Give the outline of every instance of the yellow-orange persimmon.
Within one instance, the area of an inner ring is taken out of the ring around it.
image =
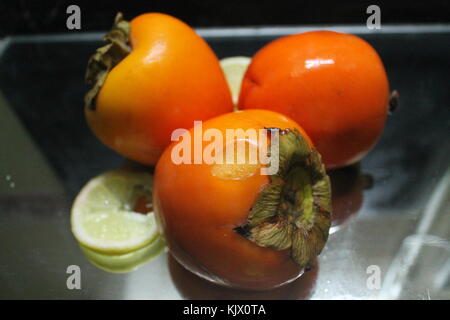
[[[246,153],[240,164],[236,156],[233,161],[220,163],[175,163],[173,151],[188,135],[194,136],[195,127],[185,133],[165,150],[156,167],[154,185],[153,203],[156,215],[171,252],[178,262],[196,274],[221,285],[251,289],[268,289],[287,283],[298,277],[320,252],[326,241],[330,225],[330,183],[318,154],[305,133],[294,121],[278,113],[265,110],[247,110],[227,114],[208,120],[202,124],[202,132],[213,129],[225,136],[229,129],[256,130],[279,130],[279,171],[270,175],[264,175],[260,169],[264,166],[259,162],[255,165],[250,162],[248,155],[252,147],[258,149],[273,143],[276,136],[268,135],[268,139],[256,139],[249,134],[244,138],[237,136],[231,142],[246,141]],[[217,138],[201,142],[202,150],[217,143]],[[229,139],[217,153],[225,152],[225,147],[230,145]]]
[[[327,168],[335,168],[351,164],[361,159],[374,145],[383,130],[388,110],[389,84],[383,64],[377,53],[368,43],[357,36],[328,31],[314,31],[280,38],[266,45],[254,56],[244,77],[238,105],[239,109],[268,109],[287,115],[301,125],[310,137],[322,157]]]
[[[85,114],[89,125],[97,137],[108,146],[124,156],[145,164],[154,165],[165,147],[169,144],[172,131],[177,128],[190,127],[194,120],[204,120],[233,110],[233,105],[228,87],[217,58],[206,42],[191,28],[181,21],[169,15],[157,13],[147,13],[134,18],[130,23],[117,16],[113,29],[104,37],[107,45],[97,50],[96,54],[90,59],[87,75],[88,82],[94,87],[86,96]]]

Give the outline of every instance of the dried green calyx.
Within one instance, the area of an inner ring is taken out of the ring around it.
[[[318,152],[312,148],[298,131],[280,130],[279,141],[279,169],[277,173],[270,176],[270,182],[260,193],[249,214],[246,224],[234,230],[238,233],[260,246],[278,250],[290,249],[292,259],[303,268],[308,267],[312,261],[321,251],[326,243],[331,222],[331,191],[330,182]]]
[[[131,51],[129,44],[130,23],[123,19],[123,15],[119,12],[116,16],[112,29],[103,37],[103,41],[108,43],[107,44],[97,49],[95,54],[90,57],[85,77],[87,83],[92,86],[85,96],[85,107],[95,111],[95,104],[98,93],[103,85],[110,70],[126,57]]]

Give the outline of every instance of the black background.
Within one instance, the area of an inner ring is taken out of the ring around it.
[[[357,1],[317,0],[313,1],[295,0],[288,1],[282,0],[190,0],[178,1],[170,0],[124,1],[119,2],[115,1],[59,0],[48,1],[18,0],[0,0],[0,35],[66,32],[67,7],[72,4],[80,5],[81,11],[82,31],[102,31],[108,29],[114,16],[117,11],[122,11],[128,20],[142,13],[153,11],[168,13],[181,19],[194,27],[231,26],[286,25],[331,24],[364,24],[368,16],[365,9],[371,4],[376,4],[380,6],[382,23],[443,23],[450,22],[450,0],[408,1],[404,0],[390,1],[361,0]]]

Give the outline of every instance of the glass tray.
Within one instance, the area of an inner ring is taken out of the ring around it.
[[[87,59],[100,44],[101,33],[73,33],[42,36],[5,38],[0,44],[0,298],[95,299],[351,299],[401,298],[420,299],[450,299],[449,269],[450,197],[448,190],[450,175],[446,173],[450,163],[450,89],[449,84],[450,58],[450,25],[397,25],[375,30],[351,26],[259,28],[203,29],[197,31],[208,41],[219,57],[253,54],[268,41],[283,35],[319,28],[354,33],[369,41],[381,55],[389,76],[391,88],[400,91],[400,107],[388,120],[384,133],[375,148],[359,165],[332,173],[335,203],[340,206],[340,226],[335,226],[326,247],[312,270],[290,285],[268,292],[246,292],[220,288],[201,280],[178,265],[167,252],[131,273],[114,275],[98,269],[85,259],[70,231],[69,215],[71,203],[79,190],[93,176],[122,164],[125,160],[105,147],[92,135],[85,122],[82,106],[85,91],[84,76]],[[68,265],[78,265],[81,269],[81,290],[69,290],[66,285]],[[360,178],[371,183],[355,184]]]

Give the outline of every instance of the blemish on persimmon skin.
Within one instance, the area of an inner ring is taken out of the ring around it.
[[[211,174],[216,177],[227,180],[239,180],[246,179],[252,176],[261,168],[261,164],[257,161],[256,162],[257,158],[252,159],[249,154],[252,152],[257,155],[258,151],[257,147],[247,141],[243,144],[244,148],[243,148],[242,152],[238,152],[235,141],[234,142],[234,159],[231,161],[227,161],[224,152],[223,157],[223,163],[217,163],[212,166],[211,170]]]
[[[260,167],[260,165],[244,164],[229,164],[223,163],[225,164],[217,164],[212,167],[211,172],[213,176],[223,179],[230,180],[240,180],[248,178],[254,175]]]
[[[250,77],[246,79],[251,83],[251,84],[256,86],[260,86],[260,84],[254,77]]]

